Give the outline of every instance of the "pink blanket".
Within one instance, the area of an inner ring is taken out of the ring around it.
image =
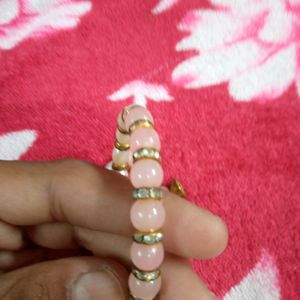
[[[294,0],[108,0],[43,0],[0,0],[0,159],[46,160],[73,157],[87,160],[103,166],[110,161],[117,115],[123,106],[134,102],[147,106],[155,117],[157,130],[161,133],[163,162],[166,186],[174,176],[181,181],[187,190],[189,200],[220,215],[228,224],[230,235],[229,246],[222,256],[212,261],[194,261],[195,269],[222,300],[256,300],[299,299],[300,205],[300,0]]]

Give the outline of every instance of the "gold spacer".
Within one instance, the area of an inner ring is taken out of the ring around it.
[[[145,119],[141,119],[136,121],[130,126],[129,131],[130,134],[134,131],[139,128],[153,128],[154,126],[151,121]]]
[[[117,126],[117,129],[120,133],[128,135],[126,134],[129,134],[129,132],[124,129],[120,128],[122,127]]]
[[[129,165],[127,164],[121,165],[117,165],[113,163],[112,165],[112,169],[116,171],[130,170],[129,169]]]
[[[133,267],[132,270],[133,275],[139,280],[147,282],[150,282],[155,280],[161,275],[161,271],[159,269],[152,271],[142,271]]]
[[[159,231],[153,232],[140,232],[138,231],[134,233],[133,238],[134,241],[140,244],[151,245],[156,244],[162,241],[163,239],[163,233]]]
[[[116,148],[121,151],[124,151],[129,150],[130,146],[129,144],[122,144],[117,140],[116,140],[114,145],[115,147]]]
[[[186,194],[185,190],[183,186],[178,180],[175,179],[171,182],[170,186],[170,190],[171,192],[176,194],[179,195],[179,196],[184,198],[186,195]]]
[[[143,148],[139,149],[133,153],[133,162],[135,162],[141,159],[152,159],[160,163],[161,160],[160,153],[157,149],[149,148]]]

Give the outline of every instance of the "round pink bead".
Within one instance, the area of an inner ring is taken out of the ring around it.
[[[152,128],[139,128],[132,133],[130,137],[130,147],[132,152],[133,152],[141,148],[153,148],[159,150],[161,146],[159,137],[156,131]]]
[[[132,108],[125,117],[125,124],[126,130],[129,130],[129,128],[135,121],[140,120],[149,120],[153,125],[153,118],[151,114],[146,108],[142,107],[134,107],[136,108]]]
[[[119,127],[125,131],[126,129],[125,124],[122,118],[122,114],[123,112],[121,111],[118,116],[117,121]]]
[[[141,159],[133,164],[133,165],[130,172],[130,178],[131,182],[135,188],[144,187],[160,187],[163,181],[163,171],[161,165],[157,161],[150,159]]]
[[[129,155],[129,150],[123,151],[118,150],[120,149],[114,148],[112,153],[112,157],[113,161],[116,165],[124,165],[128,163]]]
[[[151,271],[158,268],[161,264],[163,260],[164,256],[164,249],[162,243],[158,243],[153,245],[147,245],[139,244],[135,242],[134,241],[131,247],[131,257],[132,261],[137,268],[141,270],[147,271]]]
[[[133,164],[133,160],[132,151],[131,150],[127,150],[129,151],[128,158],[128,164],[131,168]]]
[[[141,107],[143,106],[133,103],[127,106],[123,109],[123,115],[124,121],[126,117],[130,110],[132,110],[132,109],[137,107]]]
[[[165,219],[165,210],[163,205],[160,200],[137,200],[132,206],[130,214],[132,223],[134,227],[140,231],[145,232],[151,232],[155,231],[163,226]]]
[[[145,282],[138,279],[131,273],[129,277],[129,288],[131,292],[132,295],[137,298],[140,299],[146,300],[155,298],[155,296],[159,293],[161,286],[161,277],[158,277],[155,281]]]
[[[130,142],[130,135],[128,134],[124,134],[119,131],[119,129],[117,129],[116,132],[116,138],[118,141],[119,142],[122,144],[129,144]]]

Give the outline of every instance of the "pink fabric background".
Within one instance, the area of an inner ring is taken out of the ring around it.
[[[206,54],[197,48],[179,52],[175,47],[189,33],[178,30],[178,24],[190,13],[188,20],[192,29],[196,26],[197,16],[190,11],[208,9],[221,10],[227,13],[230,8],[226,4],[234,1],[224,1],[224,7],[212,6],[215,1],[161,1],[169,4],[169,9],[158,13],[152,10],[160,1],[117,0],[119,1],[56,1],[56,5],[79,4],[87,5],[85,9],[68,17],[78,20],[64,27],[45,25],[8,47],[4,40],[11,35],[18,35],[19,27],[45,12],[18,14],[0,26],[0,138],[5,139],[10,133],[27,131],[34,132],[33,142],[20,154],[23,160],[45,160],[73,157],[90,161],[102,166],[110,161],[118,112],[126,105],[134,101],[134,97],[112,102],[109,97],[126,84],[137,80],[151,86],[142,87],[142,93],[148,93],[147,106],[154,116],[157,130],[161,134],[163,163],[166,185],[174,177],[180,179],[187,191],[189,200],[220,215],[228,224],[230,236],[229,246],[222,256],[211,261],[194,261],[195,269],[219,297],[227,300],[234,299],[299,299],[299,208],[300,186],[300,103],[297,88],[298,67],[288,83],[276,82],[277,78],[288,78],[288,70],[279,68],[274,87],[266,81],[266,89],[249,95],[246,101],[239,99],[238,93],[229,89],[228,85],[233,77],[229,75],[206,84],[202,83],[191,89],[186,85],[192,81],[210,77],[208,73],[201,74],[201,66],[189,74],[184,70],[173,74],[175,68],[188,58]],[[296,34],[293,40],[269,41],[266,45],[285,47],[298,41]],[[157,85],[161,86],[170,97],[157,92],[163,96],[154,102],[150,98]],[[10,156],[2,151],[14,151],[14,138],[11,146],[6,148],[0,143],[0,156]],[[276,1],[280,3],[296,3],[293,13],[300,18],[297,1]],[[268,15],[267,8],[256,30],[262,27]],[[30,1],[17,1],[20,9]],[[274,75],[265,72],[263,78]],[[219,63],[211,69],[217,71]],[[256,2],[248,0],[245,5]],[[258,77],[257,86],[262,81]],[[5,9],[12,9],[12,4]]]

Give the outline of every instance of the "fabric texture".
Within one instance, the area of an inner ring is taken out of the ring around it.
[[[126,104],[137,103],[147,106],[155,118],[155,126],[161,137],[165,186],[174,178],[180,179],[187,191],[189,200],[221,216],[228,225],[230,238],[228,248],[219,258],[208,261],[193,261],[194,268],[221,300],[299,300],[300,212],[300,85],[299,42],[300,0],[151,0],[147,1],[133,0],[92,1],[88,0],[0,0],[0,159],[49,160],[70,157],[83,159],[104,167],[111,159],[117,115]]]

